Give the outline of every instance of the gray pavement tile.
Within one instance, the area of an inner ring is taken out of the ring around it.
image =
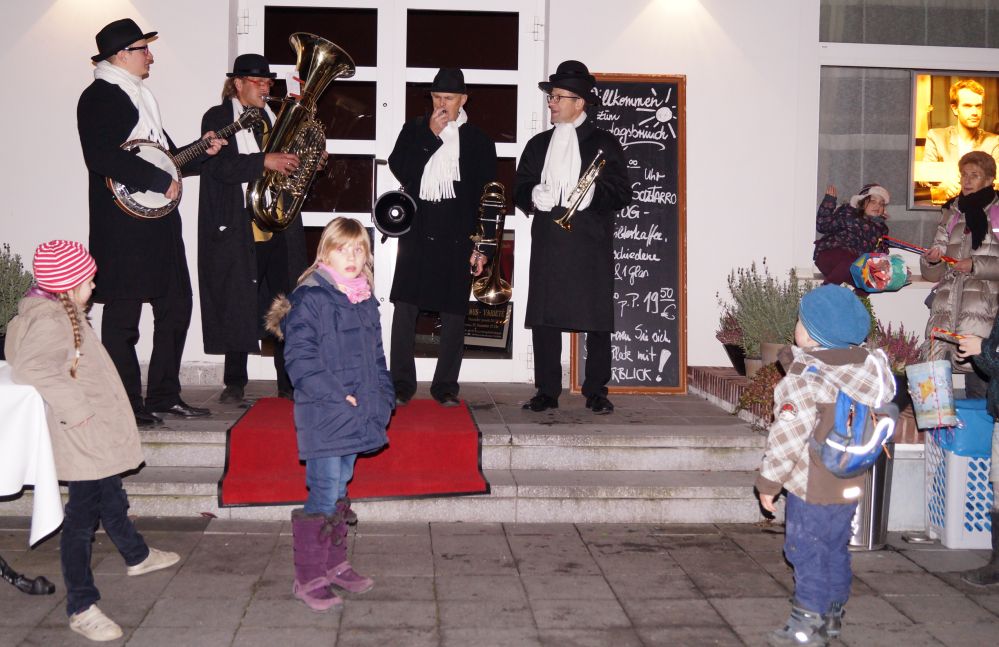
[[[542,644],[537,631],[532,628],[500,628],[482,629],[459,627],[445,627],[440,630],[441,638],[441,646],[446,647],[468,647],[473,645],[477,647],[541,647]]]
[[[434,575],[434,557],[429,551],[424,553],[385,553],[371,554],[363,553],[354,555],[351,560],[352,566],[361,573],[376,578],[383,575],[400,576],[423,576],[430,577]]]
[[[308,627],[253,627],[241,626],[236,633],[233,643],[234,647],[273,647],[278,644],[290,647],[313,645],[317,647],[336,644],[337,635],[334,629],[314,626]]]
[[[205,530],[205,535],[250,534],[277,534],[281,531],[279,526],[270,521],[239,520],[231,519],[212,519]]]
[[[978,623],[982,622],[993,623],[999,635],[999,617],[982,607],[973,600],[963,596],[955,596],[943,595],[928,601],[925,596],[892,596],[887,599],[889,603],[914,621],[920,624],[953,623]]]
[[[893,606],[894,598],[891,604],[885,599],[870,595],[851,595],[845,607],[844,623],[852,626],[856,625],[871,626],[896,626],[903,627],[913,624],[912,620]],[[925,603],[927,598],[919,598]]]
[[[710,603],[727,623],[733,627],[767,627],[768,631],[781,626],[788,617],[790,610],[790,603],[788,597],[763,597],[747,596],[742,598],[710,598]]]
[[[654,572],[667,573],[681,568],[675,559],[667,552],[660,553],[640,553],[624,554],[620,553],[606,556],[598,554],[594,555],[594,560],[603,573],[618,572],[628,573],[633,572]]]
[[[278,535],[219,535],[205,536],[182,565],[182,571],[199,573],[248,575],[260,572],[266,566],[275,550]]]
[[[848,647],[898,647],[902,644],[906,647],[939,647],[943,644],[929,633],[925,626],[889,627],[852,626],[845,624],[839,641]],[[967,643],[961,647],[968,647]]]
[[[266,628],[285,627],[316,627],[334,630],[339,626],[342,610],[337,606],[321,612],[313,611],[303,602],[289,595],[285,599],[265,598],[255,598],[247,605],[240,627],[262,627]]]
[[[642,647],[643,643],[638,634],[631,628],[611,628],[609,629],[589,629],[585,630],[571,629],[544,629],[539,631],[539,637],[542,644],[546,647]]]
[[[137,647],[173,647],[181,644],[187,647],[215,647],[230,644],[236,632],[235,628],[231,629],[207,628],[178,628],[138,627],[124,644]]]
[[[431,542],[429,534],[395,535],[359,535],[354,538],[351,543],[352,554],[371,553],[429,553],[431,549]]]
[[[614,592],[604,578],[600,576],[578,575],[522,575],[521,579],[529,599],[534,600],[546,599],[550,600],[569,599],[598,600],[608,600],[616,598]]]
[[[491,535],[504,534],[503,523],[467,523],[459,522],[457,523],[437,523],[431,524],[431,533],[434,538],[438,536],[457,535]]]
[[[494,555],[451,553],[434,554],[434,573],[439,576],[444,575],[517,575],[517,565],[512,557],[508,554]]]
[[[541,629],[607,629],[619,627],[630,627],[630,622],[622,607],[615,600],[533,600],[531,604],[537,625]]]
[[[368,522],[361,519],[355,529],[356,534],[360,537],[379,536],[395,536],[418,535],[430,536],[430,524],[422,522]]]
[[[172,578],[160,595],[164,597],[187,598],[232,598],[243,597],[247,599],[251,596],[259,579],[259,575],[199,574],[189,570],[178,574]]]
[[[621,603],[635,627],[675,627],[690,626],[695,627],[725,625],[725,622],[708,601],[701,599],[651,599],[634,598],[630,599],[622,599]]]
[[[444,575],[435,577],[436,596],[439,601],[471,601],[475,600],[510,601],[526,603],[527,599],[524,589],[524,585],[516,574],[509,575],[462,575],[458,576]]]
[[[938,640],[949,647],[966,647],[970,645],[981,645],[996,644],[999,633],[999,628],[995,622],[985,623],[945,623],[934,625],[928,625],[924,628]]]
[[[905,554],[888,550],[857,552],[851,552],[851,565],[854,573],[923,572],[922,568]]]
[[[441,643],[440,637],[436,628],[394,628],[366,627],[364,628],[344,628],[339,631],[336,643],[336,647],[404,647],[438,647]],[[321,642],[317,645],[333,644]]]
[[[157,601],[142,622],[142,627],[191,627],[235,629],[240,623],[247,606],[246,600],[236,600],[216,599],[209,605],[202,600],[185,598],[162,598]],[[101,608],[109,615],[113,610]]]
[[[741,647],[744,643],[732,629],[722,626],[673,626],[669,627],[649,627],[639,628],[638,632],[645,646],[671,646],[675,645]]]
[[[650,535],[645,537],[632,537],[615,540],[615,538],[597,539],[586,543],[593,555],[607,556],[622,555],[629,556],[652,555],[668,555],[668,550],[657,538]]]
[[[784,586],[772,577],[765,571],[754,565],[753,569],[738,570],[722,568],[712,571],[702,568],[692,570],[685,568],[688,576],[701,591],[708,597],[747,597],[751,596],[776,597],[789,593]]]
[[[579,536],[579,532],[576,525],[569,523],[503,523],[505,533],[509,536],[515,535],[536,536],[568,535],[575,536]]]
[[[502,599],[481,599],[473,601],[442,600],[438,604],[441,627],[497,628],[534,626],[534,620],[530,609],[525,601]]]
[[[957,550],[947,549],[943,550],[909,551],[903,553],[907,559],[922,568],[932,573],[959,572],[980,568],[988,562],[990,553],[985,551]]]
[[[363,628],[378,629],[431,629],[437,627],[437,610],[435,602],[425,601],[372,601],[353,599],[345,603],[341,623],[341,631]]]
[[[961,592],[937,577],[924,573],[855,573],[854,578],[864,582],[880,595],[960,595]]]
[[[769,634],[782,625],[787,616],[786,612],[779,622],[771,626],[765,626],[760,624],[731,626],[732,630],[747,647],[770,647],[770,643],[768,639]],[[830,643],[839,647],[838,643]]]
[[[474,555],[483,557],[502,558],[512,559],[510,548],[506,536],[501,534],[491,535],[435,535],[433,539],[433,552],[436,556],[447,555]]]
[[[33,632],[32,627],[23,627],[5,626],[0,633],[0,647],[13,647],[20,644],[29,634]],[[67,629],[67,633],[70,631]]]
[[[23,647],[92,647],[95,643],[69,629],[68,621],[61,627],[41,628],[31,631],[19,645]],[[123,627],[124,636],[117,640],[99,643],[111,647],[125,645],[131,634],[131,629]]]
[[[976,593],[969,593],[969,597],[981,606],[999,616],[999,591],[996,591],[994,587],[990,589],[976,589]],[[996,592],[991,594],[984,592],[992,590]]]
[[[373,588],[362,594],[352,594],[341,591],[337,592],[346,599],[361,599],[369,601],[378,600],[391,600],[395,601],[418,600],[431,601],[435,600],[434,577],[408,577],[380,576],[375,579],[375,584]]]
[[[665,572],[644,573],[640,572],[618,573],[606,573],[605,577],[617,596],[622,599],[632,598],[670,599],[674,598],[691,599],[704,597],[703,593],[695,586],[692,580],[679,570],[673,570]]]

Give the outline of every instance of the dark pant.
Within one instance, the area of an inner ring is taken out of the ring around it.
[[[193,305],[190,290],[181,286],[179,278],[170,281],[166,294],[147,301],[152,305],[154,321],[153,346],[149,364],[145,408],[150,411],[164,411],[180,402],[179,372]],[[118,372],[134,411],[143,409],[141,375],[135,347],[139,339],[139,323],[144,299],[116,299],[106,303],[103,310],[101,339]]]
[[[824,277],[824,284],[832,284],[837,285],[843,283],[853,284],[850,268],[859,255],[850,250],[842,248],[832,248],[817,253],[815,260],[816,265]]]
[[[535,326],[532,330],[535,384],[541,394],[557,399],[562,391],[562,369],[561,365],[562,331],[555,328]],[[586,332],[586,351],[584,381],[582,387],[582,395],[588,398],[595,395],[606,395],[608,391],[607,386],[611,376],[611,354],[610,331]]]
[[[396,392],[399,397],[408,399],[416,392],[417,380],[415,361],[415,331],[417,319],[420,311],[416,305],[395,301],[392,323],[390,369]],[[431,388],[431,395],[439,399],[446,395],[458,395],[459,389],[458,379],[463,358],[464,342],[464,314],[441,313],[439,315],[442,323],[437,361]]]
[[[101,598],[95,585],[91,568],[92,542],[99,521],[129,567],[139,564],[149,556],[149,550],[144,539],[127,516],[129,503],[119,475],[98,480],[68,482],[68,500],[65,506],[65,514],[60,541],[61,565],[67,593],[67,614],[72,615],[86,609]]]
[[[224,385],[229,386],[245,387],[248,382],[248,374],[247,369],[248,353],[231,352],[225,353],[224,372]],[[293,389],[290,379],[285,369],[284,356],[284,342],[275,340],[274,355],[274,361],[277,377],[278,393],[292,393]]]
[[[785,537],[784,552],[787,559],[793,566],[795,583],[794,602],[796,606],[821,614],[826,614],[833,603],[845,604],[849,597],[852,579],[851,560],[848,546],[851,533],[851,523],[857,508],[857,503],[825,505],[810,504],[792,494],[788,494],[785,515]]]

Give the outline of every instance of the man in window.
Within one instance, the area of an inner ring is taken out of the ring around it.
[[[980,126],[983,115],[983,107],[985,91],[982,85],[970,78],[956,82],[951,86],[949,94],[951,111],[958,120],[958,125],[928,129],[923,158],[923,162],[943,162],[948,165],[943,179],[939,184],[931,185],[931,195],[933,203],[942,203],[961,193],[961,186],[957,163],[964,154],[973,151],[982,151],[992,155],[999,163],[999,135],[985,131]]]
[[[299,166],[299,157],[292,153],[262,153],[263,133],[274,124],[275,116],[265,102],[276,77],[265,58],[258,54],[244,54],[237,57],[223,87],[221,104],[212,107],[203,116],[201,128],[218,131],[232,123],[249,108],[260,110],[263,121],[250,129],[240,130],[229,138],[229,145],[202,167],[200,191],[198,234],[199,247],[198,262],[203,339],[206,354],[224,354],[224,389],[219,399],[222,403],[242,403],[248,378],[247,369],[248,354],[260,352],[260,339],[269,334],[263,330],[263,316],[275,296],[288,293],[307,266],[304,231],[301,218],[297,218],[283,231],[265,232],[256,226],[245,196],[248,183],[272,172],[287,176]],[[272,338],[279,396],[292,397],[292,386],[284,369],[283,344]]]
[[[631,193],[623,151],[616,137],[599,127],[586,115],[586,105],[599,105],[594,80],[583,63],[566,60],[539,88],[546,93],[553,128],[528,140],[516,172],[515,203],[524,213],[533,213],[529,290],[525,322],[532,330],[536,394],[523,408],[538,412],[557,407],[562,386],[561,353],[562,332],[585,332],[587,353],[582,391],[588,409],[597,414],[610,414],[614,407],[607,397],[607,385],[611,377],[611,334],[614,330],[613,293],[613,235],[615,214],[630,203]],[[587,191],[581,193],[570,231],[555,223],[571,206],[570,196],[597,156],[599,150],[605,165]]]
[[[391,338],[390,368],[399,405],[405,405],[416,392],[415,331],[420,310],[438,312],[442,326],[436,367],[430,391],[433,398],[444,407],[458,406],[458,380],[463,354],[465,316],[468,306],[471,280],[470,261],[480,273],[486,258],[473,257],[473,244],[470,238],[478,229],[478,207],[485,184],[495,180],[497,164],[495,145],[483,131],[471,124],[464,108],[468,95],[462,70],[455,68],[441,68],[430,87],[432,113],[406,122],[387,161],[393,173],[416,203],[417,210],[411,229],[399,238],[398,252],[390,298],[394,305]]]
[[[143,83],[154,61],[150,45],[158,32],[143,33],[131,18],[108,23],[96,36],[98,54],[92,57],[95,79],[82,93],[77,106],[78,128],[83,155],[89,172],[90,251],[97,263],[95,301],[104,304],[101,338],[118,371],[140,427],[162,422],[155,412],[181,417],[208,416],[209,410],[188,405],[180,397],[179,371],[192,310],[192,292],[179,214],[176,209],[159,218],[136,218],[117,208],[105,180],[112,178],[136,191],[149,191],[164,195],[169,201],[180,197],[181,183],[161,168],[120,147],[122,143],[136,139],[152,140],[173,153],[177,150],[163,128],[157,101]],[[149,364],[145,402],[142,397],[140,369],[135,347],[139,337],[139,324],[143,303],[151,303],[154,320],[153,346]],[[205,157],[217,154],[224,142],[207,131],[202,137],[211,140],[207,151],[184,166],[185,173],[197,172]]]

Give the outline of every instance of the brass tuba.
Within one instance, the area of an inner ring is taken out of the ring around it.
[[[484,186],[483,193],[480,199],[480,216],[479,233],[470,237],[477,245],[495,245],[495,251],[490,265],[484,269],[483,275],[473,281],[471,291],[476,300],[484,304],[493,306],[506,304],[511,299],[512,289],[509,283],[501,278],[501,258],[503,235],[507,205],[503,183],[491,182]],[[487,237],[486,224],[494,226],[492,239]]]
[[[303,84],[299,100],[289,97],[282,99],[282,106],[263,146],[263,153],[292,153],[299,156],[300,165],[292,174],[285,176],[275,171],[265,171],[264,175],[249,184],[246,194],[247,204],[252,211],[255,224],[264,231],[280,231],[288,227],[300,213],[308,190],[317,172],[326,148],[325,128],[316,118],[316,104],[321,94],[334,79],[353,77],[356,66],[349,55],[334,43],[313,34],[298,32],[289,36],[289,43],[297,54],[296,71]]]

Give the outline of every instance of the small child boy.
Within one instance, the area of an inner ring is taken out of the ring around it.
[[[840,390],[864,405],[878,406],[894,397],[894,383],[885,353],[860,347],[870,331],[870,315],[852,290],[836,285],[825,285],[809,291],[801,300],[793,345],[779,357],[787,373],[774,390],[774,421],[769,430],[766,450],[756,484],[761,505],[770,512],[775,511],[774,501],[783,488],[787,490],[784,554],[794,568],[795,588],[790,616],[784,627],[769,635],[770,645],[825,645],[840,633],[844,606],[849,596],[852,577],[848,544],[851,534],[851,524],[862,489],[863,475],[845,480],[832,475],[809,450],[809,439],[813,436],[822,443],[834,424],[836,399]]]

